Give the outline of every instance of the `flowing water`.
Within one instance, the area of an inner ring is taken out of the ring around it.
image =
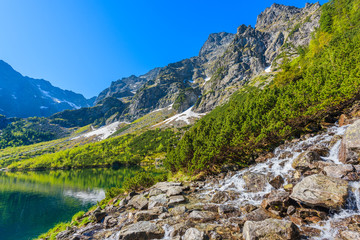
[[[335,136],[342,136],[346,130],[346,126],[342,127],[335,126],[328,129],[327,132],[310,137],[304,140],[281,146],[274,150],[275,157],[269,159],[264,163],[260,163],[238,172],[233,176],[220,181],[218,184],[211,183],[206,186],[207,190],[204,195],[211,195],[218,191],[225,191],[230,190],[239,193],[237,199],[227,203],[229,204],[243,206],[247,204],[250,204],[258,206],[260,205],[265,195],[271,192],[274,188],[268,183],[263,191],[254,193],[248,191],[244,188],[245,182],[242,177],[246,173],[250,172],[263,174],[269,177],[270,179],[279,175],[283,177],[286,184],[291,177],[293,176],[294,170],[291,165],[296,157],[310,147],[314,145],[328,147],[330,150],[328,157],[322,157],[323,160],[337,164],[342,164],[338,158],[339,149],[341,140],[336,140]],[[332,223],[351,216],[360,214],[360,181],[354,181],[349,183],[349,196],[346,204],[343,209],[337,212],[331,213],[328,220],[315,224],[308,225],[311,227],[316,228],[321,230],[321,236],[313,239],[333,239],[339,230],[333,227]],[[284,158],[284,154],[289,157]]]
[[[29,172],[0,172],[0,240],[25,240],[34,238],[45,232],[58,223],[64,221],[69,221],[74,214],[82,210],[86,210],[93,205],[105,198],[105,189],[112,187],[120,187],[125,177],[132,176],[141,169],[135,168],[105,169],[87,169],[81,170],[59,171]]]

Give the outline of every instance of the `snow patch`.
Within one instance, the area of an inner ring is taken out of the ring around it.
[[[164,121],[155,125],[154,126],[154,127],[158,125],[165,124],[169,123],[173,121],[177,122],[178,121],[183,121],[188,124],[190,124],[190,118],[199,118],[204,115],[206,114],[204,113],[196,113],[192,111],[193,106],[191,107],[182,113],[174,115],[175,116],[171,117]]]
[[[272,72],[272,66],[271,65],[269,66],[266,68],[265,67],[265,72],[268,73]]]
[[[80,136],[79,137],[83,137],[88,138],[93,136],[97,136],[98,137],[102,140],[106,139],[107,138],[111,135],[117,131],[118,125],[119,127],[120,121],[119,123],[118,121],[113,123],[95,130],[88,133],[86,133]],[[73,139],[79,138],[77,137]]]
[[[51,96],[49,92],[42,89],[41,89],[40,85],[37,85],[39,90],[40,90],[40,91],[44,96],[49,98],[53,100],[54,102],[59,103],[66,103],[71,106],[71,107],[76,109],[80,109],[81,107],[73,103],[66,100],[60,100],[52,96]]]

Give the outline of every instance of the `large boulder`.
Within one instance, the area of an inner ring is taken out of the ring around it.
[[[267,220],[257,222],[255,221],[249,221],[245,222],[243,230],[243,236],[245,240],[280,240],[278,239],[285,240],[294,240],[299,239],[299,230],[297,226],[291,222],[282,220],[274,219],[265,219]]]
[[[205,234],[202,232],[195,228],[189,228],[185,233],[184,237],[183,235],[183,240],[201,240],[205,239]]]
[[[339,160],[344,163],[355,164],[359,164],[360,150],[360,120],[357,120],[347,128],[341,143],[339,154]]]
[[[359,176],[360,177],[356,169],[353,165],[349,164],[346,164],[342,165],[332,165],[324,167],[323,171],[328,176],[339,178],[350,181],[355,181],[359,180]]]
[[[128,203],[129,206],[132,206],[137,209],[141,210],[146,209],[148,205],[148,201],[147,198],[146,198],[142,195],[135,195],[135,196],[131,198],[131,199]]]
[[[330,209],[338,209],[343,206],[348,195],[348,182],[344,180],[331,177],[320,174],[317,174],[306,177],[294,187],[292,194],[291,193],[290,198],[305,204],[312,207],[316,206],[323,207]]]
[[[155,239],[159,239],[163,238],[164,234],[164,230],[156,225],[156,224],[151,222],[145,221],[141,221],[134,224],[129,225],[123,228],[119,233],[119,240],[135,240],[133,239],[140,240]]]
[[[149,202],[148,209],[151,209],[155,207],[162,206],[166,206],[168,201],[168,200],[165,194],[158,194],[160,195],[153,196],[149,198]]]
[[[263,208],[276,215],[280,216],[284,216],[289,206],[289,196],[290,194],[288,192],[284,191],[276,190],[278,191],[272,191],[263,201],[261,205]]]

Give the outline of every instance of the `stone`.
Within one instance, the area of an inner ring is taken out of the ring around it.
[[[249,191],[252,192],[256,192],[263,191],[265,188],[267,180],[267,178],[264,174],[248,172],[242,176],[245,182],[245,184],[244,188]]]
[[[208,222],[213,220],[217,217],[216,216],[213,212],[203,211],[199,211],[195,210],[190,213],[187,218],[194,221],[201,222]]]
[[[277,190],[274,191],[271,191],[271,192],[262,202],[261,206],[266,210],[276,215],[280,216],[284,216],[287,211],[289,204],[289,193],[285,191]]]
[[[148,204],[148,200],[142,195],[135,195],[135,196],[131,198],[131,199],[128,203],[128,205],[133,207],[139,210],[142,210],[147,208]]]
[[[283,187],[285,191],[287,191],[291,192],[294,186],[292,185],[294,184],[285,184],[287,185],[283,185],[285,186]]]
[[[321,233],[321,230],[320,229],[304,226],[302,226],[301,229],[301,235],[309,237],[319,237]]]
[[[347,230],[340,232],[340,235],[343,240],[360,240],[360,233],[358,232]]]
[[[117,218],[116,218],[112,216],[106,216],[104,220],[104,224],[103,222],[105,228],[111,228],[115,226],[118,222]]]
[[[296,214],[295,212],[294,217],[297,217],[302,219],[302,223],[303,222],[307,224],[314,223],[320,222],[319,221],[327,219],[327,214],[326,212],[310,208],[299,208],[297,209],[296,210]]]
[[[177,195],[179,196],[171,196],[169,199],[168,205],[172,205],[181,203],[185,202],[185,198],[181,195]]]
[[[320,155],[316,152],[312,151],[307,151],[300,154],[300,155],[293,160],[292,166],[294,169],[303,171],[303,172],[309,169],[311,169],[312,164],[317,161],[321,161]]]
[[[271,218],[271,215],[266,211],[262,208],[259,208],[251,212],[246,214],[243,219],[246,221],[262,221],[266,219]]]
[[[227,192],[221,191],[217,191],[213,196],[210,201],[210,202],[220,204],[225,202],[229,200],[230,198],[229,194]]]
[[[282,188],[281,187],[284,183],[284,179],[279,175],[277,176],[268,183],[276,189]]]
[[[170,189],[177,186],[182,186],[182,183],[178,182],[159,182],[155,184],[153,188],[158,189],[165,193]]]
[[[163,238],[164,236],[164,230],[160,227],[159,227],[154,223],[147,221],[142,221],[123,227],[119,233],[119,240],[134,240],[134,239],[138,240],[159,239]]]
[[[153,196],[149,198],[149,202],[148,209],[153,209],[155,207],[162,206],[166,206],[168,201],[168,200],[165,194],[158,194],[160,195]]]
[[[348,195],[348,183],[347,181],[319,174],[306,177],[300,182],[296,184],[291,195],[290,196],[293,200],[298,201],[312,207],[318,206],[323,207],[330,209],[338,209],[343,206]]]
[[[291,215],[295,213],[296,212],[296,208],[292,205],[290,205],[287,210],[287,214],[286,212],[287,215]]]
[[[183,191],[183,187],[179,186],[175,186],[167,190],[166,194],[169,198],[171,196],[180,195]]]
[[[324,167],[324,169],[323,170],[326,175],[331,177],[343,179],[349,181],[357,181],[360,179],[357,171],[352,164],[346,164],[344,165],[332,165]]]
[[[289,221],[274,219],[268,219],[259,222],[249,221],[245,222],[243,230],[243,236],[245,240],[275,240],[279,239],[284,240],[293,240],[300,239],[299,230],[297,226],[293,223]]]
[[[184,214],[187,210],[188,209],[184,206],[177,206],[172,209],[171,210],[171,214],[175,216]]]
[[[191,228],[187,229],[183,237],[183,240],[203,240],[205,239],[205,235],[204,232],[202,232],[195,228]]]
[[[275,157],[275,154],[271,152],[268,153],[263,155],[262,155],[256,158],[255,161],[257,163],[261,163],[265,162],[269,159]]]
[[[149,197],[156,196],[163,193],[160,189],[154,188],[156,189],[151,189],[149,193]]]
[[[164,207],[155,207],[150,210],[144,210],[136,212],[134,217],[136,221],[149,221],[158,218],[160,214],[161,214],[167,211],[166,210]]]
[[[218,208],[218,212],[221,216],[222,215],[230,213],[234,213],[237,212],[237,208],[233,207],[235,206],[227,205],[219,205]]]
[[[107,214],[105,211],[101,211],[98,207],[92,214],[93,217],[96,222],[100,222],[104,219]]]
[[[342,138],[339,154],[339,159],[342,163],[349,164],[359,164],[360,150],[360,120],[357,120],[346,129],[343,139]]]

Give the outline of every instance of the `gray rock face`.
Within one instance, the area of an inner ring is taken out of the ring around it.
[[[149,198],[149,202],[148,209],[151,209],[155,207],[161,206],[165,206],[167,204],[168,200],[165,194],[158,194],[160,195],[153,196]]]
[[[119,233],[119,240],[133,240],[135,239],[140,240],[155,239],[159,239],[163,237],[164,235],[164,230],[156,225],[156,224],[151,222],[145,221],[141,221],[134,224],[132,224],[123,228]]]
[[[235,34],[223,32],[219,32],[221,33],[216,33],[210,34],[207,40],[202,47],[199,53],[199,57],[203,57],[207,59],[208,61],[212,61],[218,56],[223,54],[228,46],[233,41]]]
[[[148,200],[142,195],[137,195],[133,197],[132,198],[129,202],[128,205],[140,210],[146,209],[148,205]]]
[[[359,180],[359,173],[355,168],[354,166],[350,164],[345,164],[347,165],[333,165],[324,167],[323,171],[327,174],[326,175],[331,177],[343,179],[349,181],[354,181]]]
[[[204,240],[205,238],[205,234],[197,229],[195,228],[189,228],[185,233],[184,237],[183,235],[183,240]]]
[[[258,222],[249,221],[245,222],[243,230],[243,236],[245,240],[268,240],[272,239],[293,240],[299,239],[299,231],[296,225],[289,221],[280,220],[276,219],[266,219],[266,220]]]
[[[340,149],[339,154],[339,160],[344,163],[357,164],[359,164],[360,152],[360,120],[358,120],[352,124],[347,128],[344,136],[342,140]]]
[[[348,195],[348,182],[344,180],[331,177],[320,174],[315,174],[317,175],[312,175],[305,178],[295,186],[291,195],[290,194],[290,198],[303,203],[307,205],[312,207],[316,206],[323,207],[331,209],[338,209],[343,206]]]

